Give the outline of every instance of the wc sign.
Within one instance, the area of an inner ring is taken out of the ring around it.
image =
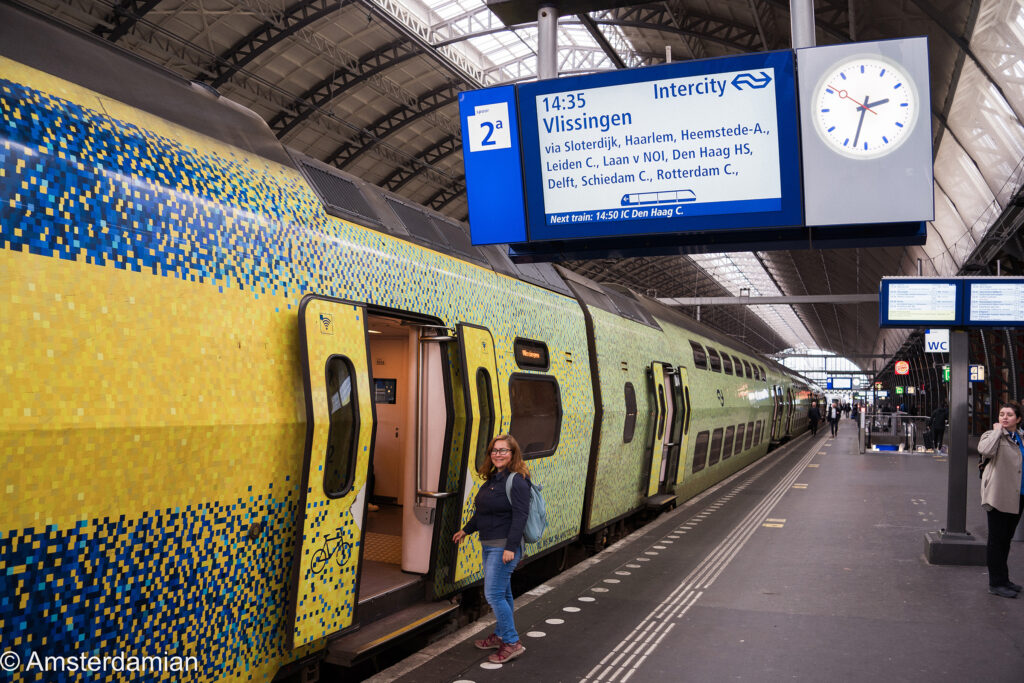
[[[949,353],[949,329],[928,329],[925,333],[925,351],[929,353]]]

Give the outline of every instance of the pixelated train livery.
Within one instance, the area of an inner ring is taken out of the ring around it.
[[[526,546],[526,562],[595,537],[619,521],[694,495],[765,455],[771,445],[805,430],[810,390],[801,380],[742,346],[642,296],[605,287],[553,266],[514,265],[499,248],[471,246],[465,227],[283,147],[260,118],[230,102],[87,37],[65,34],[42,20],[4,6],[0,69],[0,378],[0,454],[0,651],[44,655],[133,653],[195,657],[200,667],[185,673],[6,673],[11,680],[150,680],[267,681],[288,675],[329,652],[331,640],[396,614],[395,591],[416,595],[418,624],[456,608],[448,599],[482,581],[479,542],[452,545],[450,536],[469,516],[488,437],[508,430],[523,444],[534,479],[544,486],[550,526],[540,542]],[[369,486],[392,518],[375,526]]]

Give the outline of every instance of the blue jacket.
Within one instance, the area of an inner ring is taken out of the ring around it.
[[[522,536],[529,512],[531,493],[530,487],[525,478],[517,474],[512,485],[512,504],[506,494],[506,486],[507,472],[495,471],[491,477],[482,485],[477,494],[475,503],[476,508],[472,517],[462,529],[468,534],[479,531],[481,540],[506,539],[506,549],[514,552],[522,544]]]

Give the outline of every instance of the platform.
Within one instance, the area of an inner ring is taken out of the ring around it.
[[[944,526],[948,457],[937,453],[857,453],[855,422],[843,419],[837,437],[804,435],[596,556],[516,599],[516,622],[527,653],[503,666],[491,665],[471,641],[491,633],[494,618],[490,615],[369,680],[435,683],[439,681],[803,681],[1021,681],[1024,676],[1024,599],[1012,600],[989,595],[985,567],[929,566],[921,549],[924,533]],[[969,479],[968,530],[984,538],[987,532],[975,474]],[[1010,578],[1024,581],[1024,543],[1014,543],[1010,557]]]

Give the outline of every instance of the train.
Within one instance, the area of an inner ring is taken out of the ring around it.
[[[803,433],[814,387],[738,342],[629,289],[605,286],[551,264],[514,264],[502,248],[473,246],[465,225],[284,147],[261,118],[211,91],[85,35],[7,5],[0,7],[6,37],[0,47],[0,321],[3,347],[0,440],[4,474],[0,494],[0,649],[19,657],[10,680],[314,680],[317,663],[332,654],[353,663],[379,643],[458,609],[456,597],[482,582],[480,546],[474,541],[453,545],[450,537],[470,516],[488,438],[500,432],[515,434],[547,502],[549,527],[539,542],[526,545],[524,564],[595,537],[622,520],[673,506],[767,455],[770,446]],[[346,653],[340,644],[358,633],[381,634]],[[104,664],[86,674],[90,657]]]

